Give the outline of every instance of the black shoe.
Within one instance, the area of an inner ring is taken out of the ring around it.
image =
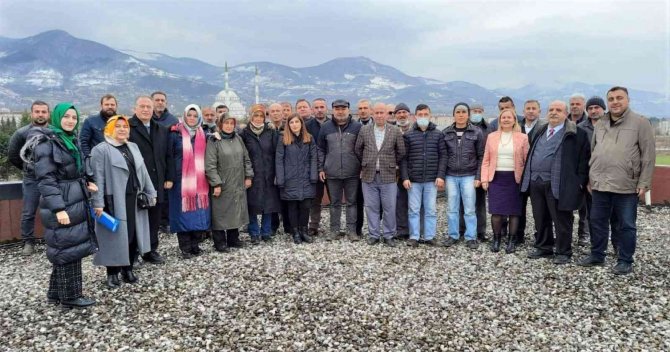
[[[111,289],[115,289],[121,286],[120,285],[119,279],[117,274],[113,274],[111,275],[107,275],[106,286]]]
[[[525,243],[525,234],[518,235],[518,233],[514,240],[513,240],[516,247],[521,246],[523,246]]]
[[[259,245],[260,243],[260,237],[258,236],[251,236],[251,244],[254,245]]]
[[[469,240],[465,242],[467,243],[466,244],[467,248],[472,249],[477,249],[479,245],[477,241],[475,240]]]
[[[396,240],[408,240],[410,237],[410,235],[408,234],[397,234],[395,237]]]
[[[298,230],[299,235],[302,242],[308,243],[312,243],[313,241],[313,240],[308,234],[309,230],[305,227],[299,227]]]
[[[389,247],[396,247],[396,243],[393,238],[389,238],[384,240],[385,245]]]
[[[423,243],[429,246],[434,246],[436,244],[434,239],[430,239],[432,240],[425,240]]]
[[[505,249],[505,252],[508,254],[514,253],[516,250],[516,246],[515,241],[513,238],[514,236],[510,234],[507,237],[507,245]]]
[[[594,255],[590,255],[588,256],[583,258],[577,262],[577,265],[586,267],[599,266],[604,266],[605,264],[605,260],[603,259],[599,259],[593,256]]]
[[[419,245],[417,240],[413,239],[410,239],[407,243],[407,245],[411,247],[415,247],[415,249]]]
[[[196,256],[192,254],[192,253],[184,251],[182,251],[181,254],[183,259],[191,259],[195,257]]]
[[[271,234],[267,236],[262,236],[261,239],[263,242],[271,242],[273,237],[276,235],[273,233]]]
[[[478,233],[477,236],[477,240],[480,242],[488,242],[489,239],[486,237],[486,233]]]
[[[132,270],[123,270],[122,268],[121,277],[122,275],[122,280],[127,283],[134,284],[139,280]]]
[[[292,233],[291,231],[294,244],[301,244],[302,242],[301,236],[300,235],[299,228],[293,228]]]
[[[569,263],[571,260],[571,258],[569,256],[565,255],[556,255],[553,260],[553,264],[560,265]]]
[[[54,298],[48,297],[47,300],[47,304],[54,305],[59,305],[60,303],[60,299],[58,298]]]
[[[166,262],[165,261],[158,253],[154,251],[149,251],[151,252],[146,253],[142,258],[145,262],[153,264],[163,264]]]
[[[453,246],[454,245],[459,241],[451,237],[448,237],[442,244],[443,246],[448,248]]]
[[[308,235],[314,237],[318,235],[318,229],[313,228],[309,228],[308,231]]]
[[[491,251],[496,253],[500,251],[500,247],[502,238],[502,235],[500,234],[495,234],[494,232],[493,236],[493,240],[491,246]]]
[[[621,261],[619,261],[611,270],[613,274],[620,275],[626,275],[632,273],[633,269],[632,264]]]
[[[95,304],[95,300],[82,297],[72,300],[65,301],[61,301],[61,303],[64,307],[73,308],[83,308],[91,306]]]
[[[192,248],[191,252],[194,256],[198,256],[202,254],[202,252],[201,248],[200,248],[196,246]]]
[[[578,247],[579,246],[588,246],[590,243],[589,236],[582,234],[581,236],[580,234],[577,242]]]
[[[368,245],[374,245],[380,242],[380,240],[379,238],[369,237],[367,240]]]
[[[527,258],[531,259],[550,258],[554,256],[553,252],[543,250],[539,249],[535,249],[527,254]]]
[[[221,253],[226,253],[230,252],[230,250],[227,246],[223,245],[224,246],[215,246],[215,251]]]

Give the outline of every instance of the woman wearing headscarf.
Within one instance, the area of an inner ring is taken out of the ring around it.
[[[239,238],[239,228],[249,223],[249,215],[247,207],[247,189],[252,186],[252,180],[254,174],[251,162],[246,148],[242,139],[235,130],[236,126],[236,119],[225,113],[218,122],[218,129],[220,133],[220,139],[210,139],[207,145],[205,166],[207,179],[213,189],[212,208],[212,236],[214,241],[215,249],[220,252],[228,251],[227,247],[242,247]]]
[[[171,231],[177,232],[179,246],[183,259],[189,259],[201,254],[199,244],[201,235],[210,229],[210,211],[209,186],[205,174],[205,158],[207,143],[207,137],[201,126],[203,119],[200,108],[194,104],[190,104],[185,108],[183,116],[180,122],[171,128],[171,143],[172,153],[175,159],[175,181],[173,187],[169,192],[169,219]]]
[[[144,193],[149,200],[151,205],[155,205],[157,196],[139,149],[135,143],[128,141],[130,130],[127,116],[115,115],[108,120],[104,129],[105,141],[95,146],[91,152],[91,161],[96,183],[99,189],[92,197],[92,205],[97,217],[104,211],[121,221],[115,233],[97,222],[95,231],[99,249],[94,259],[94,265],[107,266],[107,287],[112,289],[120,287],[118,275],[120,272],[124,282],[134,284],[139,280],[133,271],[133,264],[139,256],[151,251],[148,211],[137,206],[139,192]]]
[[[498,117],[498,130],[488,135],[481,167],[481,187],[488,192],[489,210],[493,232],[493,240],[491,249],[494,253],[499,251],[502,237],[504,216],[509,216],[509,226],[506,253],[511,253],[515,251],[513,236],[517,231],[519,220],[522,210],[519,186],[529,147],[527,135],[521,132],[515,112],[511,109],[504,109]]]
[[[44,237],[47,245],[46,255],[53,266],[47,297],[49,303],[62,305],[68,307],[85,307],[95,304],[95,300],[82,297],[82,272],[81,259],[95,252],[96,248],[89,225],[90,217],[87,202],[87,191],[97,191],[97,186],[92,183],[86,185],[81,151],[77,138],[77,128],[79,124],[79,113],[72,103],[61,103],[55,106],[51,116],[51,124],[46,128],[35,129],[21,154],[27,150],[32,151],[31,161],[35,162],[35,174],[41,196],[40,209],[40,216],[45,229]]]
[[[304,242],[309,243],[313,240],[307,233],[307,229],[311,205],[316,193],[316,184],[318,180],[316,144],[313,137],[307,132],[304,121],[298,114],[293,114],[288,117],[287,126],[277,147],[276,156],[277,183],[280,189],[281,199],[287,202],[289,222],[292,226],[292,235],[295,245]]]
[[[265,122],[265,111],[256,105],[252,110],[249,123],[240,134],[244,142],[252,164],[254,174],[251,187],[247,191],[248,210],[250,220],[248,228],[252,243],[257,244],[262,240],[267,241],[271,240],[272,226],[272,214],[280,212],[281,208],[278,189],[275,184],[275,155],[279,134],[271,124]],[[261,225],[258,224],[258,216],[261,216]]]

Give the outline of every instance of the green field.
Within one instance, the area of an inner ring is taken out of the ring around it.
[[[656,165],[670,165],[670,155],[668,154],[663,154],[661,155],[657,155],[656,158]]]

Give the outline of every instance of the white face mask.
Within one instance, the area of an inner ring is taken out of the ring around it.
[[[420,127],[427,127],[429,124],[429,119],[427,118],[417,118],[417,125]]]
[[[483,117],[481,114],[472,114],[470,117],[470,121],[473,123],[478,123],[482,121]]]

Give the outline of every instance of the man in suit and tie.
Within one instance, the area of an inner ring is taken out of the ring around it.
[[[164,260],[157,251],[159,242],[158,237],[158,232],[161,221],[161,204],[166,201],[165,197],[166,191],[171,188],[173,184],[174,159],[170,150],[168,140],[168,128],[152,118],[153,108],[153,99],[148,96],[140,96],[135,100],[134,114],[129,123],[131,128],[129,140],[137,145],[142,154],[145,164],[153,185],[157,192],[157,204],[148,209],[151,251],[142,256],[145,262],[156,264],[163,264]]]
[[[400,161],[404,156],[406,151],[402,134],[399,128],[387,122],[389,115],[386,105],[378,102],[374,107],[374,124],[369,124],[361,128],[355,146],[355,154],[361,162],[361,178],[369,231],[368,244],[373,245],[380,241],[382,236],[388,246],[395,247],[394,238],[396,230],[396,200],[397,194],[396,169]],[[379,215],[383,208],[383,216]]]

